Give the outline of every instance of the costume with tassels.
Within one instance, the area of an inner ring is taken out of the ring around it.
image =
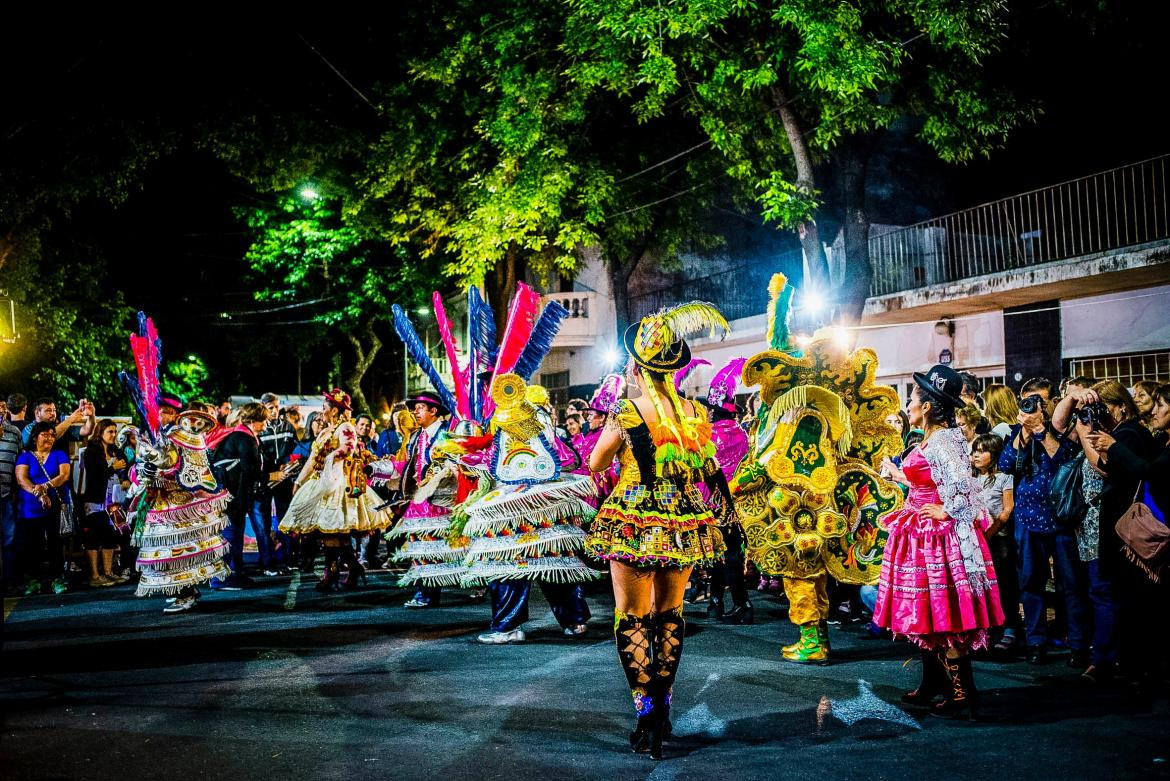
[[[587,552],[600,559],[621,561],[639,567],[710,565],[722,555],[723,544],[710,505],[697,486],[705,482],[715,490],[727,490],[717,460],[711,425],[700,407],[691,415],[686,414],[671,375],[690,360],[689,348],[681,338],[698,329],[727,329],[727,323],[712,305],[693,302],[645,319],[627,332],[627,351],[643,358],[636,371],[666,373],[665,387],[670,416],[651,381],[647,381],[657,420],[645,421],[634,402],[622,399],[612,409],[608,425],[617,428],[625,445],[618,451],[619,473],[617,484],[595,518],[586,543]],[[670,354],[670,347],[678,344],[679,355]],[[647,357],[663,358],[657,362]]]
[[[214,417],[194,410],[180,413],[174,424],[164,427],[160,422],[158,368],[161,363],[161,343],[152,321],[139,312],[139,334],[129,337],[137,368],[137,377],[122,372],[119,377],[144,421],[132,477],[135,484],[131,513],[135,519],[133,540],[140,548],[136,565],[142,574],[136,592],[138,596],[165,594],[178,597],[168,612],[190,609],[198,598],[197,586],[214,578],[226,578],[230,572],[224,560],[229,548],[221,533],[229,521],[223,514],[231,496],[219,486],[210,468],[204,433],[216,425]]]
[[[526,381],[540,366],[567,311],[556,301],[541,307],[540,295],[522,283],[511,301],[506,327],[498,346],[494,344],[494,332],[483,321],[494,322],[492,312],[474,287],[469,292],[469,360],[461,365],[440,300],[436,297],[436,312],[456,383],[453,394],[434,376],[437,393],[451,399],[458,420],[452,431],[473,431],[487,425],[489,449],[476,436],[432,470],[462,481],[474,474],[474,494],[455,497],[452,521],[445,534],[445,565],[464,586],[488,584],[493,606],[492,632],[481,639],[485,642],[514,642],[524,639],[519,627],[527,618],[527,605],[531,582],[540,582],[558,619],[566,629],[582,627],[590,614],[577,584],[598,575],[577,558],[584,536],[582,525],[594,512],[585,500],[595,492],[590,478],[562,473],[562,466],[576,467],[577,455],[556,438],[547,408],[547,392],[538,386],[526,386]],[[430,475],[421,485],[425,488],[445,481]]]
[[[730,484],[746,538],[747,554],[763,575],[782,575],[790,604],[789,619],[800,627],[800,640],[782,650],[785,660],[801,663],[826,663],[829,657],[827,577],[849,584],[876,585],[886,538],[878,519],[902,506],[902,491],[878,473],[883,458],[899,452],[901,437],[884,419],[900,406],[895,389],[876,385],[877,357],[870,349],[849,350],[839,346],[829,333],[818,332],[802,352],[790,345],[787,320],[792,288],[781,273],[772,278],[768,330],[770,349],[748,359],[741,374],[745,386],[760,385],[761,406],[749,435],[750,452]]]
[[[344,418],[351,405],[350,396],[340,389],[334,389],[324,395],[327,410],[338,415],[318,435],[295,481],[295,493],[278,529],[287,534],[320,534],[326,557],[324,577],[318,587],[323,590],[335,586],[355,588],[364,571],[354,553],[351,535],[384,529],[393,524],[393,515],[369,489],[369,467],[376,457],[363,446],[354,424]],[[346,570],[345,579],[341,578],[341,568]]]
[[[466,571],[462,563],[468,552],[463,537],[449,534],[453,506],[461,502],[476,484],[459,470],[457,460],[465,446],[450,440],[450,430],[461,421],[477,422],[483,409],[486,384],[480,377],[492,368],[496,359],[494,314],[474,285],[467,291],[469,360],[460,363],[452,325],[438,291],[431,296],[443,346],[451,368],[454,390],[447,387],[406,312],[396,304],[392,306],[395,329],[412,361],[423,371],[435,391],[419,393],[407,402],[409,407],[421,403],[437,413],[439,418],[421,425],[408,441],[405,462],[388,465],[375,465],[375,473],[391,472],[409,505],[389,536],[406,538],[395,554],[395,560],[412,562],[400,579],[400,585],[416,585],[419,589],[407,607],[428,607],[438,605],[442,587],[458,585]]]

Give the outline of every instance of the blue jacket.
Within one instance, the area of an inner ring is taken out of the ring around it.
[[[1075,455],[1079,447],[1067,439],[1062,441],[1055,455],[1050,457],[1042,446],[1033,439],[1022,454],[1013,445],[1022,426],[1012,425],[1010,436],[1006,439],[998,464],[999,470],[1014,477],[1014,492],[1015,508],[1012,515],[1015,522],[1030,532],[1051,533],[1059,530],[1048,501],[1048,490],[1056,468]]]

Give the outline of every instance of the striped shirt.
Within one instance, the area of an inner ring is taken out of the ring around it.
[[[7,422],[3,422],[0,428],[0,498],[11,498],[15,480],[14,473],[16,461],[22,449],[22,439],[20,430]]]

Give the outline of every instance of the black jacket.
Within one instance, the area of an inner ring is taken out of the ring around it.
[[[249,432],[235,431],[228,435],[217,447],[212,458],[212,470],[223,487],[232,495],[226,512],[229,517],[238,518],[250,509],[253,501],[256,483],[261,474],[261,460],[260,451],[255,438]]]
[[[1151,497],[1163,513],[1170,512],[1170,443],[1153,444],[1146,454],[1134,449],[1130,444],[1114,434],[1116,442],[1106,453],[1106,460],[1101,469],[1110,475],[1126,476],[1130,492],[1125,499],[1126,508],[1134,497],[1138,481],[1148,481]]]

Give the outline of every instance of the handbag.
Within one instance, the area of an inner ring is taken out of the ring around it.
[[[1167,551],[1170,547],[1170,527],[1157,517],[1151,507],[1153,503],[1147,491],[1141,502],[1138,498],[1142,493],[1144,483],[1140,483],[1133,502],[1117,522],[1115,529],[1123,544],[1122,553],[1155,583],[1160,582],[1162,573],[1166,565]]]
[[[76,526],[74,506],[72,501],[66,501],[64,496],[58,492],[56,488],[50,488],[56,498],[59,505],[59,534],[62,536],[68,536],[73,534]],[[47,482],[52,482],[43,462],[38,460],[39,464]]]
[[[1088,509],[1083,492],[1083,466],[1086,455],[1082,452],[1056,468],[1049,486],[1048,493],[1049,505],[1058,526],[1066,530],[1074,529],[1083,519]]]

